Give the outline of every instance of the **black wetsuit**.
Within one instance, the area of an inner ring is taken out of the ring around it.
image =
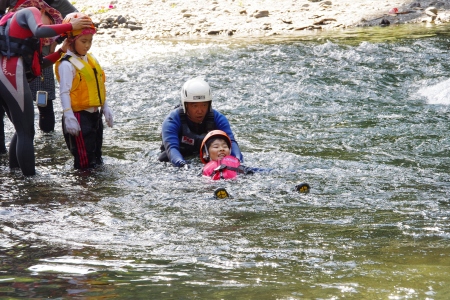
[[[57,52],[45,57],[41,62],[39,58],[40,52],[39,47],[34,48],[27,45],[36,41],[39,46],[39,38],[56,36],[72,29],[72,24],[43,25],[41,21],[41,13],[39,9],[32,7],[28,7],[20,10],[12,15],[7,14],[0,21],[1,48],[0,61],[2,69],[0,73],[0,102],[13,124],[16,131],[11,141],[9,151],[9,164],[11,168],[20,168],[25,176],[35,175],[34,134],[34,106],[28,81],[31,77],[40,75],[40,68],[49,66],[59,59],[61,53]],[[15,50],[22,45],[25,50]]]

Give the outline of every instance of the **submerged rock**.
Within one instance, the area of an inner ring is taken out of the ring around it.
[[[380,23],[380,24],[382,27],[387,26],[389,26],[390,25],[390,21],[385,18],[383,18]]]

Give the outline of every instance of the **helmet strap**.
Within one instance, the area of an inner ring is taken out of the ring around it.
[[[204,150],[203,159],[204,159],[208,161],[210,160],[209,153],[206,145],[204,146]]]

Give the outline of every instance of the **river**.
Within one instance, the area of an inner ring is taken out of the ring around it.
[[[224,38],[167,40],[95,45],[92,50],[106,70],[108,96],[115,120],[114,128],[105,128],[103,148],[105,167],[91,172],[75,171],[60,129],[61,112],[58,108],[56,131],[47,135],[36,129],[35,144],[37,175],[26,179],[17,170],[9,171],[7,157],[0,156],[1,205],[0,210],[0,298],[163,299],[446,299],[450,293],[449,205],[450,175],[449,105],[450,101],[449,25],[432,27],[406,25],[386,28],[359,28],[341,32],[255,39]],[[204,76],[213,89],[213,106],[228,117],[245,158],[244,165],[274,169],[269,173],[260,173],[225,182],[211,182],[197,175],[202,167],[198,159],[193,159],[187,171],[158,162],[161,123],[168,112],[179,103],[179,90],[184,81],[193,76]],[[225,200],[213,199],[213,189],[224,186],[233,197]],[[293,190],[300,181],[311,184],[311,193],[301,195]],[[11,123],[5,119],[8,141],[14,133]]]

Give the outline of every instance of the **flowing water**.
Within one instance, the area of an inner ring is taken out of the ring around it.
[[[435,27],[403,26],[388,28],[357,29],[333,34],[257,39],[218,38],[198,40],[144,41],[140,44],[99,42],[92,51],[106,69],[109,100],[115,116],[115,127],[104,130],[104,168],[91,172],[78,172],[72,169],[73,160],[65,146],[60,127],[60,112],[57,108],[57,129],[49,135],[37,130],[35,141],[37,176],[25,179],[17,170],[9,171],[7,157],[0,156],[1,205],[0,210],[0,298],[163,299],[446,299],[450,293],[450,174],[449,108],[450,94],[449,26]],[[211,85],[214,99],[213,106],[229,118],[248,166],[275,169],[269,173],[261,173],[226,182],[211,182],[198,176],[201,165],[198,159],[192,159],[190,170],[180,170],[156,161],[160,144],[160,126],[165,116],[179,101],[179,90],[184,81],[193,76],[205,76]],[[234,198],[224,200],[213,199],[213,189],[225,186]],[[298,194],[293,187],[300,182],[308,182],[312,187],[310,194]],[[8,141],[13,133],[12,125],[5,119]]]

